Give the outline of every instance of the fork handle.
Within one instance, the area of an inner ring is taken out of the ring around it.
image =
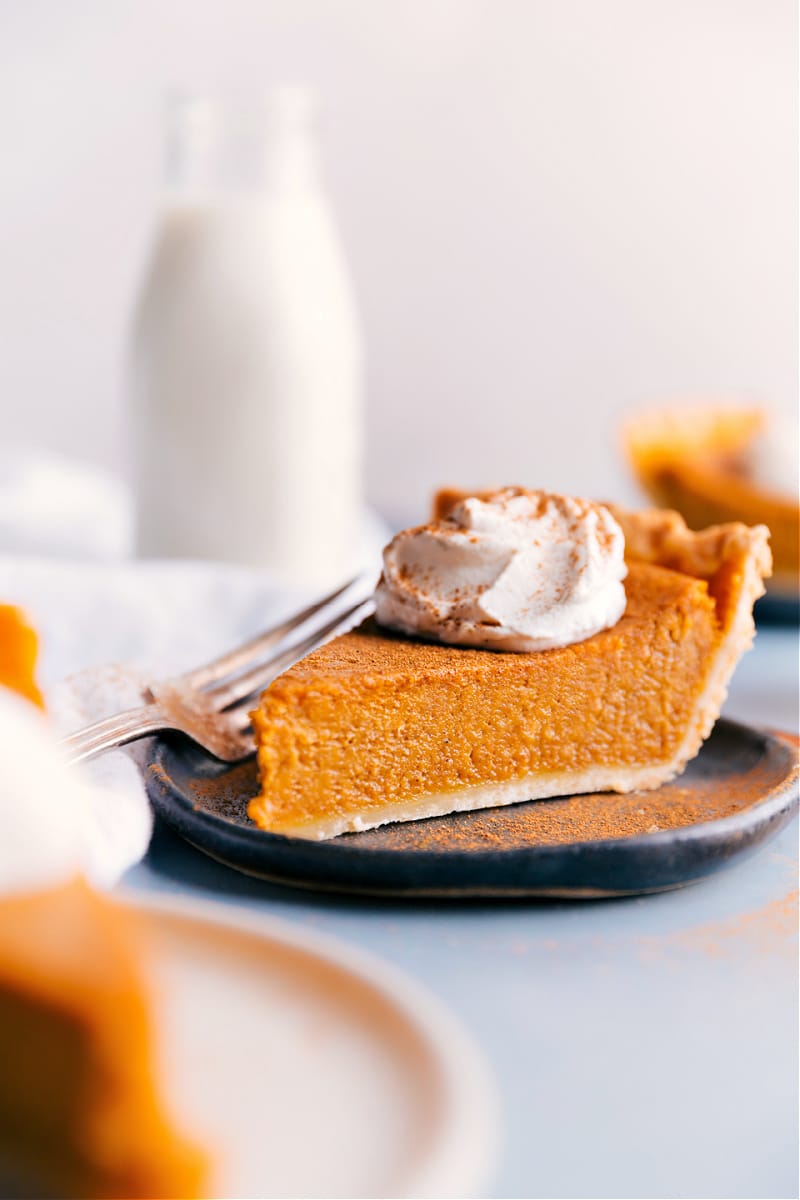
[[[62,739],[62,744],[66,749],[69,761],[75,762],[92,758],[103,752],[126,744],[170,727],[170,723],[157,705],[151,704],[139,708],[127,710],[97,722]]]

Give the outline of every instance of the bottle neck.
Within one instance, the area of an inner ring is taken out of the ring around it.
[[[316,188],[319,177],[313,97],[302,89],[281,89],[262,97],[226,99],[178,98],[171,102],[168,114],[166,158],[166,184],[170,194],[182,196],[245,196],[266,191],[299,191]]]

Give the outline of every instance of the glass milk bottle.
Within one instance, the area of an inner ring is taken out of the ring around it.
[[[135,319],[132,361],[132,420],[139,554],[225,560],[272,568],[297,580],[323,584],[346,576],[356,556],[361,497],[362,344],[349,275],[326,196],[320,184],[310,95],[299,89],[285,89],[254,103],[226,103],[197,99],[173,102],[169,115],[167,188],[160,224]]]

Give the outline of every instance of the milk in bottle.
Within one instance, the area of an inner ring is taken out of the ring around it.
[[[320,184],[314,136],[312,100],[305,91],[283,90],[259,102],[175,101],[170,114],[168,184],[152,255],[135,318],[132,361],[132,406],[139,554],[230,560],[270,568],[299,580],[321,584],[346,576],[355,554],[361,501],[362,345],[351,284],[330,208]]]

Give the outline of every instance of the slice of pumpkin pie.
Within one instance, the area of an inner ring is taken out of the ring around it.
[[[319,840],[388,823],[578,792],[648,790],[675,776],[698,751],[719,713],[732,672],[754,634],[752,607],[771,568],[767,529],[734,523],[692,533],[675,512],[635,512],[522,489],[507,489],[479,498],[449,493],[439,504],[440,520],[399,534],[384,551],[384,571],[376,593],[376,616],[317,650],[272,681],[253,716],[262,791],[249,805],[249,815],[263,830]]]

